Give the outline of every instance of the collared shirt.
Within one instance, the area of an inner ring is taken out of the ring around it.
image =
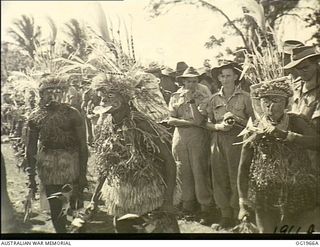
[[[316,118],[320,117],[320,85],[319,81],[312,89],[306,89],[304,85],[304,82],[300,80],[296,81],[294,86],[293,103],[291,112],[296,113],[296,114],[305,116],[306,118],[310,120],[314,120]]]
[[[186,89],[182,88],[180,88],[177,92],[173,93],[169,103],[169,106],[170,116],[186,120],[192,120],[193,118],[191,109],[191,105],[187,103],[186,95],[187,91]],[[211,94],[209,90],[206,86],[199,84],[197,84],[195,92],[193,93],[193,97],[200,113],[206,112],[205,111],[207,103],[211,96]]]
[[[220,123],[224,120],[224,115],[228,112],[230,112],[242,120],[240,124],[245,125],[249,117],[255,118],[254,115],[249,93],[245,92],[239,87],[237,87],[232,95],[228,98],[226,98],[223,92],[223,86],[217,93],[213,95],[208,103],[206,111],[210,120],[214,123]]]

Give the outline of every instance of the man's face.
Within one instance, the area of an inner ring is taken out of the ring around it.
[[[234,71],[232,68],[224,68],[226,69],[222,69],[220,74],[219,74],[218,78],[224,88],[225,87],[235,86],[235,83],[238,78],[238,76]]]
[[[183,84],[185,89],[193,91],[195,90],[196,86],[198,83],[198,79],[197,77],[194,77],[190,78],[183,78]]]
[[[316,74],[319,66],[317,62],[313,62],[313,64],[310,59],[306,59],[296,66],[295,69],[298,74],[303,80],[307,82],[311,80]]]
[[[271,119],[275,121],[276,121],[280,120],[284,113],[285,108],[286,108],[287,99],[285,97],[279,96],[269,96],[261,98],[261,107],[265,115]]]
[[[107,111],[105,112],[109,113],[112,113],[118,110],[122,107],[124,100],[122,96],[118,93],[115,92],[111,92],[103,88],[101,88],[98,92],[98,96],[101,97],[100,106],[104,107]]]
[[[49,87],[51,88],[47,88],[42,91],[42,96],[45,106],[49,106],[53,103],[58,103],[59,105],[62,101],[63,95],[63,89],[60,87]]]

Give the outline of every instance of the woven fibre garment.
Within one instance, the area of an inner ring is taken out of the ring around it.
[[[30,121],[32,121],[39,130],[39,139],[42,145],[50,149],[69,149],[71,148],[75,149],[78,145],[70,117],[71,109],[68,105],[62,104],[58,106],[57,105],[57,109],[53,111],[49,111],[45,109],[40,109],[30,117]]]
[[[37,168],[40,180],[44,185],[65,184],[74,182],[79,176],[79,152],[70,152],[63,150],[47,150],[45,151],[39,151],[37,155]]]
[[[157,179],[142,181],[137,182],[137,180],[134,182],[129,180],[125,182],[121,182],[117,181],[117,178],[114,178],[114,182],[105,182],[101,190],[102,194],[102,198],[105,202],[106,207],[108,215],[118,216],[122,216],[129,213],[140,215],[143,215],[147,213],[157,209],[163,204],[166,187],[161,179]],[[174,205],[178,205],[181,201],[181,184],[177,181],[174,193]]]
[[[314,208],[317,200],[317,192],[319,189],[319,183],[315,171],[311,168],[311,164],[306,151],[294,145],[288,145],[270,140],[265,139],[255,142],[254,157],[250,169],[249,194],[249,198],[252,204],[257,208],[268,210],[273,209],[278,209],[282,215],[289,214],[293,214],[298,211]]]
[[[133,114],[124,119],[121,126],[114,125],[110,119],[107,119],[103,122],[98,130],[95,149],[96,149],[97,156],[96,161],[98,172],[108,177],[118,177],[120,181],[125,181],[128,176],[134,176],[138,178],[144,176],[150,179],[154,176],[163,176],[164,165],[159,155],[160,150],[155,141],[156,137],[160,141],[167,145],[170,136],[165,128],[157,124],[152,125],[152,121],[148,122],[148,118],[139,114]],[[150,132],[138,127],[137,121],[144,121],[154,130],[154,134]]]
[[[117,216],[121,216],[129,213],[141,215],[154,210],[158,208],[162,205],[163,201],[165,188],[164,184],[159,181],[153,180],[140,181],[135,183],[133,181],[121,182],[115,180],[114,178],[114,183],[105,183],[102,189],[102,197],[105,202],[107,211],[109,215]]]
[[[163,202],[163,198],[166,187],[164,177],[165,169],[165,165],[159,154],[160,150],[155,141],[156,138],[164,143],[168,143],[170,135],[165,128],[155,123],[144,115],[136,112],[131,112],[131,115],[124,119],[120,127],[115,125],[107,118],[100,127],[96,142],[96,150],[97,156],[96,161],[98,172],[107,177],[103,189],[103,197],[106,202],[109,214],[121,216],[126,213],[135,213],[140,215],[153,210],[161,206]],[[148,131],[141,128],[137,123],[142,121],[150,126]],[[180,187],[178,183],[176,195],[178,198],[181,193]],[[151,127],[153,131],[149,131]]]
[[[252,190],[252,187],[249,191],[249,197],[252,204],[258,209],[265,211],[275,210],[279,210],[282,215],[293,215],[302,211],[311,209],[315,208],[319,200],[317,193],[319,188],[307,182],[304,184],[288,187],[284,187],[280,184],[269,185],[268,189],[257,191]]]

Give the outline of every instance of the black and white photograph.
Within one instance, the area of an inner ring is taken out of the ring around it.
[[[123,239],[129,236],[136,239],[153,238],[181,239],[200,236],[207,239],[240,237],[251,238],[299,236],[314,239],[320,232],[320,0],[115,0],[111,1],[1,1],[1,235],[9,238],[16,235],[23,238],[47,236],[51,239],[60,236],[75,238]]]

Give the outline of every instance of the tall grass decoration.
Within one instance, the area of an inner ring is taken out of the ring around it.
[[[264,45],[258,46],[253,42],[251,42],[252,52],[245,51],[245,61],[243,67],[243,71],[241,77],[245,76],[252,84],[256,84],[261,82],[270,81],[284,76],[283,64],[283,60],[282,55],[277,46],[271,41],[264,39]]]

